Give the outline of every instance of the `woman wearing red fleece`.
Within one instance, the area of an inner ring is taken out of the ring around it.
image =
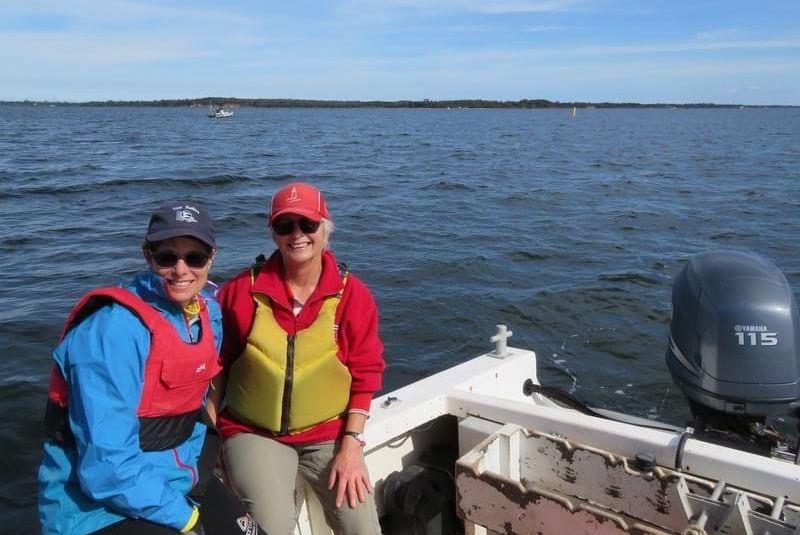
[[[267,259],[234,277],[222,289],[219,298],[223,313],[224,337],[222,353],[227,374],[222,411],[216,424],[224,439],[223,456],[233,488],[250,506],[255,520],[272,534],[292,534],[296,523],[295,482],[299,472],[322,502],[328,522],[337,534],[372,534],[380,532],[371,485],[363,460],[363,432],[373,393],[380,389],[384,365],[376,305],[368,288],[333,257],[327,246],[333,227],[322,192],[305,183],[292,183],[279,190],[272,199],[269,224],[277,250]]]

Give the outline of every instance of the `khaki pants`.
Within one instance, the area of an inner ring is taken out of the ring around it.
[[[329,465],[336,451],[336,442],[330,441],[302,446],[291,446],[282,444],[270,438],[248,433],[241,433],[223,442],[223,453],[227,474],[233,488],[247,506],[251,514],[261,527],[271,535],[290,535],[294,533],[297,519],[296,496],[296,480],[299,473],[313,490],[322,504],[327,521],[337,535],[369,535],[380,534],[380,527],[372,494],[368,494],[367,501],[359,504],[352,510],[346,502],[340,509],[335,507],[335,489],[328,490]]]

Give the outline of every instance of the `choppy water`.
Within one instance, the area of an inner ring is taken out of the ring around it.
[[[783,269],[797,293],[800,288],[800,109],[692,110],[580,110],[573,119],[567,110],[399,110],[239,109],[231,120],[213,121],[195,109],[0,107],[0,348],[0,405],[7,421],[0,429],[0,533],[35,533],[35,472],[39,459],[50,352],[69,307],[87,289],[124,278],[144,265],[138,250],[150,209],[171,197],[190,195],[208,206],[217,220],[220,249],[212,278],[222,282],[270,247],[265,231],[265,207],[270,194],[289,179],[308,179],[325,191],[337,226],[333,239],[334,252],[370,285],[379,304],[388,365],[385,384],[391,389],[486,351],[496,323],[506,323],[514,331],[513,344],[538,350],[542,382],[564,387],[593,404],[681,424],[687,413],[663,363],[671,278],[690,255],[717,248],[747,249],[762,254]]]

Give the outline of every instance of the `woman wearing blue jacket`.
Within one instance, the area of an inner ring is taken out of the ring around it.
[[[233,507],[229,530],[210,528],[209,519],[228,506],[199,506],[189,495],[199,483],[198,462],[207,431],[201,419],[209,382],[219,371],[218,355],[222,337],[221,314],[207,278],[216,250],[212,223],[207,213],[195,203],[183,201],[161,205],[151,216],[142,251],[150,269],[136,276],[127,287],[100,288],[87,293],[70,314],[54,356],[46,419],[48,436],[39,473],[39,511],[43,534],[204,533],[255,533],[259,532],[241,508]],[[215,479],[214,495],[220,497],[222,488]]]

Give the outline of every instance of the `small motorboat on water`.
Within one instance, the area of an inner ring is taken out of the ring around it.
[[[233,116],[234,112],[231,110],[223,109],[225,108],[218,106],[210,107],[208,115],[209,118],[225,118]]]
[[[385,534],[511,533],[518,534],[761,534],[800,535],[800,468],[796,444],[765,424],[766,417],[781,414],[800,417],[800,322],[795,299],[785,277],[775,266],[751,254],[721,251],[693,258],[676,279],[673,289],[673,310],[666,358],[671,374],[688,398],[695,420],[686,428],[585,406],[570,395],[538,384],[536,353],[506,346],[511,332],[499,324],[493,351],[374,399],[365,435],[365,456]],[[321,509],[312,492],[306,491],[296,534],[329,534]]]

